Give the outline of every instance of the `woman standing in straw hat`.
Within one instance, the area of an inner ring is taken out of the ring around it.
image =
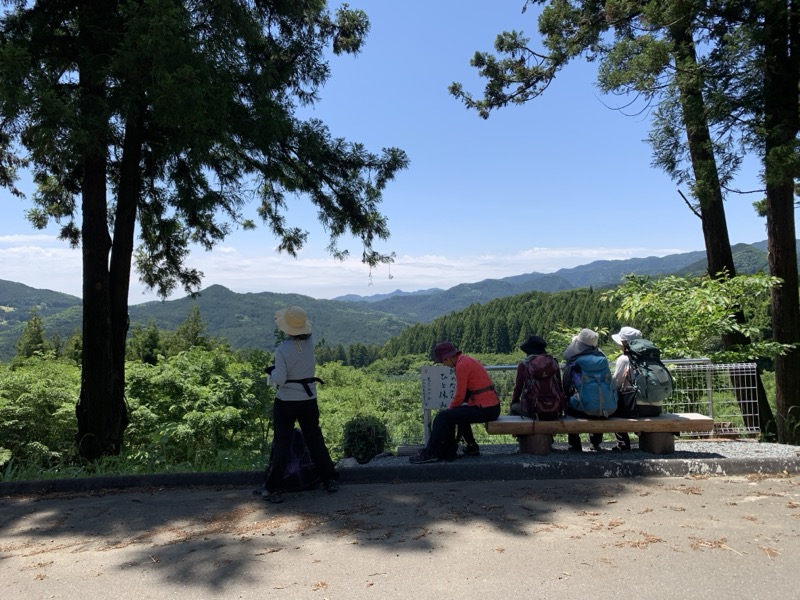
[[[275,322],[278,328],[288,336],[275,350],[275,365],[269,368],[271,383],[277,387],[272,416],[274,435],[270,474],[266,482],[263,497],[272,502],[282,502],[279,489],[289,457],[291,441],[295,423],[298,422],[313,462],[317,468],[324,487],[330,492],[338,491],[337,474],[324,440],[319,423],[319,410],[316,394],[315,359],[313,342],[311,338],[312,324],[306,317],[306,313],[300,306],[292,306],[275,312]]]

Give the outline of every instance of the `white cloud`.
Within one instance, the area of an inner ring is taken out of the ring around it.
[[[56,238],[51,235],[30,233],[31,234],[12,234],[0,235],[0,244],[25,244],[29,243],[46,244],[60,244],[61,242]]]
[[[372,271],[355,257],[340,263],[327,255],[312,256],[301,253],[297,259],[285,255],[252,253],[244,254],[231,246],[221,246],[210,252],[195,250],[188,259],[189,265],[203,272],[203,288],[217,283],[239,293],[254,292],[298,293],[317,298],[330,298],[347,294],[369,295],[390,292],[399,289],[409,292],[436,287],[444,289],[463,283],[469,283],[491,278],[500,278],[534,272],[548,273],[600,260],[611,260],[686,252],[682,249],[620,248],[607,247],[529,248],[512,254],[446,255],[441,254],[399,255],[393,264],[380,266]],[[59,291],[77,296],[81,296],[81,253],[50,236],[2,236],[0,240],[0,278],[25,284],[32,287]],[[146,293],[134,276],[131,286],[130,302],[137,303],[159,299],[153,292]],[[174,297],[184,296],[181,289]]]
[[[45,236],[40,240],[30,240],[28,236],[6,236],[0,239],[0,279],[17,282],[37,288],[58,291],[81,297],[81,255],[80,250],[70,248],[66,245],[35,245],[28,243],[13,246],[13,242],[24,242],[39,241],[46,244],[54,240]],[[8,246],[8,237],[25,238],[24,240],[13,240],[12,245]]]

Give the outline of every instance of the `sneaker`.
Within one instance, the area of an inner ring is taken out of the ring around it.
[[[581,445],[573,446],[574,445],[569,445],[568,450],[570,452],[578,453],[582,453],[583,449]]]
[[[600,444],[596,444],[593,443],[592,442],[591,447],[594,452],[602,452],[603,450],[602,446]]]
[[[631,451],[631,447],[632,446],[621,443],[613,447],[612,446],[612,451],[621,452],[629,452]]]
[[[283,497],[280,491],[271,492],[265,491],[262,492],[262,499],[268,502],[276,504],[283,502]]]
[[[472,443],[474,444],[469,444],[465,446],[462,452],[464,456],[480,456],[480,451],[478,443]]]
[[[409,462],[413,464],[422,464],[426,463],[437,462],[438,458],[434,455],[429,453],[424,449],[416,455],[409,458]]]
[[[338,491],[339,487],[338,481],[332,478],[331,480],[323,484],[323,488],[329,493],[335,493]]]

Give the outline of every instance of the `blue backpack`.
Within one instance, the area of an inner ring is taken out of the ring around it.
[[[612,382],[612,377],[607,358],[601,355],[583,355],[578,357],[571,362],[571,380],[574,387],[573,395],[569,399],[569,406],[590,416],[606,418],[612,415],[617,409],[617,395]]]

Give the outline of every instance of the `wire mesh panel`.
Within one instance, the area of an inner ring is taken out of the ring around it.
[[[674,392],[664,405],[664,412],[694,412],[707,415],[714,419],[714,431],[697,435],[739,435],[760,433],[757,391],[757,372],[755,363],[713,364],[707,361],[673,361],[665,360],[674,378]]]

